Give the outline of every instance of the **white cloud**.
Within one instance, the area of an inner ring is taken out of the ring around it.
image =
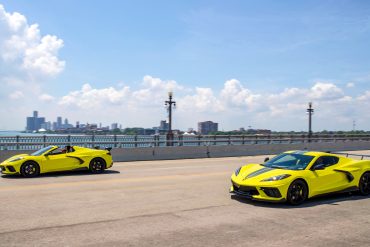
[[[318,100],[330,100],[337,99],[343,97],[344,94],[342,90],[334,84],[332,83],[317,82],[311,89],[310,92],[310,98]]]
[[[351,82],[347,83],[346,86],[347,88],[351,88],[355,87],[355,83]]]
[[[370,90],[366,91],[365,90],[364,94],[361,95],[357,97],[358,100],[362,102],[366,101],[370,101]]]
[[[181,120],[179,128],[194,127],[197,121],[204,120],[212,120],[226,123],[236,128],[249,124],[260,128],[283,129],[287,128],[300,129],[305,129],[306,123],[308,102],[313,101],[316,112],[315,119],[319,119],[328,130],[333,123],[333,119],[341,118],[341,123],[345,123],[345,120],[360,114],[358,108],[360,100],[370,101],[370,91],[356,98],[344,94],[343,90],[333,83],[329,82],[317,82],[310,87],[302,88],[294,87],[285,89],[277,93],[270,93],[267,89],[262,93],[253,92],[236,79],[226,80],[223,87],[218,93],[211,88],[197,87],[189,90],[175,81],[171,80],[167,81],[149,76],[145,76],[139,88],[135,90],[126,86],[112,87],[97,89],[88,84],[83,85],[80,90],[71,92],[59,100],[59,105],[75,111],[88,112],[104,109],[104,113],[107,117],[120,115],[123,121],[133,123],[138,126],[145,119],[155,126],[160,119],[165,119],[166,114],[163,104],[167,97],[167,92],[173,90],[177,104],[177,109],[173,112],[182,116],[174,117]],[[241,126],[233,126],[237,124]]]
[[[252,92],[248,89],[243,87],[243,86],[239,81],[235,79],[231,79],[231,80],[226,81],[220,95],[224,103],[231,107],[246,107],[251,108],[256,102],[260,97],[260,95],[258,94],[252,94]]]
[[[25,16],[16,12],[12,13],[6,12],[5,8],[0,3],[0,66],[4,69],[0,71],[6,75],[13,72],[12,77],[16,72],[19,77],[28,76],[32,78],[37,77],[50,76],[54,76],[60,73],[65,68],[65,62],[60,60],[58,57],[58,52],[63,46],[63,41],[55,36],[51,35],[40,36],[40,30],[37,24],[29,25]]]
[[[101,89],[96,89],[92,88],[90,84],[84,84],[80,90],[71,92],[67,95],[63,96],[59,102],[60,105],[65,106],[74,106],[78,107],[82,109],[90,110],[103,109],[107,105],[111,106],[112,105],[118,105],[124,102],[124,101],[129,95],[130,91],[129,87],[124,87],[120,89],[115,89],[114,87],[110,87]]]
[[[180,86],[177,82],[173,80],[169,80],[165,81],[158,78],[153,77],[149,75],[143,77],[143,81],[141,84],[141,89],[137,90],[132,93],[132,97],[135,99],[138,104],[151,106],[154,105],[162,104],[163,99],[167,96],[168,92],[180,92],[184,90],[184,87]]]
[[[39,96],[39,99],[44,102],[51,102],[56,98],[48,94],[43,94]]]
[[[19,91],[16,91],[12,93],[9,95],[9,98],[13,100],[17,100],[23,98],[24,98],[24,96],[23,92]]]
[[[214,112],[220,112],[224,110],[225,109],[222,103],[214,94],[212,89],[210,88],[203,88],[197,87],[195,90],[195,94],[193,95],[188,95],[181,99],[179,99],[179,108],[182,110],[190,112],[194,111],[199,112],[207,112],[205,111]]]

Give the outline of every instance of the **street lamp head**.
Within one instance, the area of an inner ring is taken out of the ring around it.
[[[171,91],[168,92],[169,97],[172,97],[173,96],[173,92]]]

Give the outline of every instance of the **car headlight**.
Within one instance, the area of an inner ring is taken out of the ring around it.
[[[242,167],[238,167],[240,168],[236,169],[235,174],[235,176],[239,176],[237,175],[239,174]]]
[[[23,157],[19,157],[9,160],[9,162],[13,162],[18,161],[23,159]]]
[[[275,176],[265,179],[261,180],[261,182],[274,181],[282,180],[283,179],[287,178],[291,176],[290,174],[284,174],[282,175]]]

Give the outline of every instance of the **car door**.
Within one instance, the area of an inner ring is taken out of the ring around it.
[[[334,156],[320,156],[311,167],[312,176],[311,183],[311,189],[314,195],[328,193],[338,191],[344,189],[348,183],[348,180],[345,174],[334,170],[338,167],[339,158]]]
[[[44,162],[44,168],[46,172],[53,171],[58,171],[71,170],[78,167],[79,163],[79,161],[73,158],[67,157],[68,154],[65,153],[63,149],[59,148],[50,152],[46,155],[43,157],[45,157]]]

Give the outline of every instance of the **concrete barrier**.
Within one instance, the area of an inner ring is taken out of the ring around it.
[[[115,162],[127,161],[150,160],[183,159],[200,158],[206,158],[242,156],[255,155],[266,155],[277,154],[289,150],[304,150],[327,151],[340,151],[363,150],[370,150],[370,141],[344,141],[346,142],[320,143],[308,143],[286,144],[252,144],[244,145],[206,146],[198,146],[156,147],[128,148],[117,148],[112,150],[112,155]],[[0,162],[14,155],[24,153],[30,153],[33,151],[0,151]]]
[[[277,154],[289,150],[302,150],[325,151],[341,151],[362,150],[366,150],[370,149],[370,142],[364,141],[346,141],[348,142],[325,143],[308,143],[286,144],[256,144],[252,145],[218,146],[210,146],[209,149],[210,157],[231,157],[236,156],[259,155],[266,155]]]

